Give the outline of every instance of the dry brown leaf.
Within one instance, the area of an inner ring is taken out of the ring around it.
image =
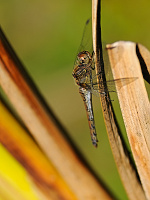
[[[150,199],[150,104],[147,93],[145,87],[142,73],[140,63],[137,56],[136,51],[136,44],[132,42],[126,42],[120,41],[122,42],[117,42],[111,45],[107,45],[113,75],[115,79],[127,77],[127,78],[134,77],[137,79],[129,84],[120,88],[116,85],[117,90],[121,109],[126,129],[129,141],[133,155],[139,174],[142,183],[147,199]],[[150,52],[140,45],[140,51],[142,47],[142,52],[143,58],[148,64],[150,57]],[[127,184],[131,185],[131,181]]]
[[[64,133],[54,115],[50,109],[49,109],[32,81],[19,60],[13,51],[5,37],[1,29],[0,31],[0,83],[2,88],[11,102],[26,126],[41,148],[56,168],[59,173],[78,199],[94,200],[99,199],[112,199],[111,195],[106,190],[83,163],[78,156],[64,136]]]

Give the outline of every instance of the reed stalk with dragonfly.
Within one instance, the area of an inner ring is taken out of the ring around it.
[[[24,182],[26,182],[26,189],[16,184],[11,184],[8,180],[9,175],[8,170],[4,170],[5,166],[1,166],[4,172],[0,174],[0,197],[4,199],[60,199],[90,199],[117,199],[108,189],[100,179],[98,179],[81,155],[79,151],[72,142],[62,125],[47,104],[15,53],[1,30],[0,33],[0,83],[3,90],[22,120],[18,123],[8,110],[6,105],[1,98],[0,127],[0,142],[13,156],[21,165],[15,165],[20,177],[20,166],[22,166],[24,173]],[[120,43],[107,46],[113,71],[114,77],[117,79],[126,74],[130,77],[138,77],[138,80],[122,88],[118,91],[121,107],[135,161],[142,184],[139,181],[136,170],[132,164],[118,128],[114,114],[109,99],[106,95],[101,96],[101,103],[108,133],[109,140],[119,173],[126,191],[129,199],[150,199],[149,194],[149,137],[148,130],[150,130],[149,109],[149,102],[143,81],[143,76],[141,72],[139,63],[147,68],[146,79],[149,80],[150,69],[149,64],[150,52],[143,47],[134,43]],[[97,71],[104,71],[99,67],[103,67],[101,42],[100,19],[100,1],[93,0],[93,13],[92,17],[93,29],[93,43],[96,60],[96,65]],[[105,82],[105,73],[97,79]],[[23,193],[28,188],[30,188],[30,195]],[[129,70],[129,66],[136,67],[136,69]],[[117,72],[117,64],[122,69]],[[130,73],[135,70],[137,75]],[[10,157],[5,154],[7,159]]]

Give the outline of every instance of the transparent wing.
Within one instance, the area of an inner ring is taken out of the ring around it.
[[[100,84],[100,90],[102,90],[102,92],[113,92],[116,91],[115,83],[119,89],[125,85],[129,84],[137,79],[136,77],[126,78],[117,79],[113,80],[113,78],[110,65],[107,51],[105,47],[106,46],[103,42],[103,48],[104,64],[104,68],[106,77],[107,91],[104,91],[103,84]],[[91,18],[87,20],[85,25],[83,35],[79,49],[77,54],[80,52],[85,51],[89,51],[92,55],[93,50],[92,39],[92,22]],[[92,93],[97,96],[101,93],[99,90],[99,87],[97,83],[97,76],[95,70],[93,70],[95,65],[94,59],[93,58],[93,63],[90,65],[92,74],[91,76],[91,73],[87,74],[86,73],[85,82],[84,82],[87,86],[87,88],[86,89]],[[77,58],[76,58],[74,67],[75,66],[77,65]],[[78,79],[79,81],[80,83],[80,79]]]
[[[91,85],[90,82],[86,83],[92,86],[88,87],[90,88],[88,90],[93,94],[97,96],[99,96],[99,94],[106,92],[116,92],[116,88],[115,86],[116,84],[119,89],[124,86],[129,84],[137,79],[137,77],[132,77],[130,78],[125,78],[117,79],[106,81],[107,87],[107,91],[105,91],[102,84],[100,84],[100,91],[99,88],[97,81],[98,80],[93,80],[93,82]]]
[[[78,55],[79,52],[86,51],[90,52],[92,55],[93,50],[92,39],[92,25],[91,21],[92,21],[90,17],[86,22],[85,25],[82,38],[79,48],[77,52],[77,55]],[[77,58],[78,57],[76,56],[74,64],[74,68],[78,63]]]
[[[112,92],[110,91],[114,90],[114,87],[112,83],[113,82],[116,84],[119,89],[124,86],[129,84],[137,79],[139,77],[132,77],[128,78],[124,78],[111,80],[107,81],[107,83],[108,91]]]
[[[82,51],[88,51],[92,54],[93,49],[92,40],[92,25],[91,20],[92,22],[91,18],[87,20],[85,25],[83,35],[80,46],[78,50],[78,53]]]

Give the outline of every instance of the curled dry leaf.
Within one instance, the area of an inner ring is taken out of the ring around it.
[[[136,53],[137,47],[135,43],[131,42],[124,42],[120,41],[122,42],[117,42],[111,45],[107,45],[112,71],[115,79],[127,77],[137,77],[135,81],[119,89],[116,84],[116,86],[120,104],[121,109],[125,125],[129,141],[133,155],[138,171],[147,199],[150,199],[150,103],[148,97],[147,92],[145,88],[140,62],[138,58]],[[143,60],[145,60],[146,65],[150,63],[150,52],[143,46],[139,45],[139,48],[143,57]],[[147,71],[149,71],[149,67],[147,67]]]

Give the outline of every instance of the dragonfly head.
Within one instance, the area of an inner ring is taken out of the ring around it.
[[[84,51],[80,52],[77,56],[77,58],[79,62],[79,64],[87,65],[88,64],[91,62],[92,58],[91,54],[87,51]]]

